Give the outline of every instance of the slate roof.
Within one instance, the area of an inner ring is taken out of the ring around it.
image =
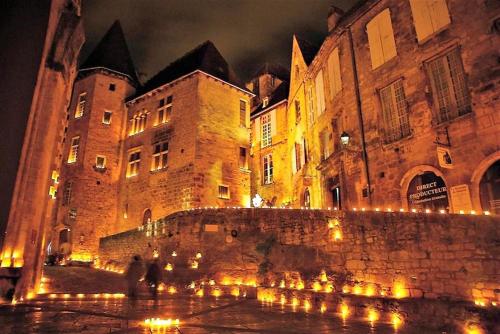
[[[200,70],[211,75],[236,86],[246,91],[248,91],[238,78],[226,61],[211,41],[206,41],[170,64],[149,80],[144,85],[138,89],[136,94],[131,99],[135,98],[163,85],[195,71]]]
[[[124,35],[120,22],[116,20],[86,60],[80,67],[80,70],[101,67],[127,75],[135,83],[139,83],[139,82],[131,56]]]
[[[313,45],[313,44],[297,36],[295,36],[302,54],[305,62],[309,66],[313,60],[320,48],[320,46]]]
[[[264,74],[271,74],[283,81],[289,81],[290,77],[290,73],[288,69],[281,65],[276,63],[270,63],[266,62],[263,66],[261,66],[257,72],[251,78],[255,78],[260,76]]]
[[[288,99],[289,89],[289,82],[287,81],[283,81],[273,92],[269,98],[269,102],[265,108],[263,107],[262,103],[257,106],[251,113],[251,116],[255,115],[268,108],[280,102]]]

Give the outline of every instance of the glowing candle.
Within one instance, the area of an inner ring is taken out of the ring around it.
[[[402,316],[397,313],[392,313],[391,318],[391,323],[392,323],[395,330],[397,331],[398,329],[401,325],[403,321]]]
[[[168,289],[168,293],[173,294],[177,292],[175,291],[177,291],[175,286],[170,286]]]
[[[347,304],[343,303],[340,307],[340,312],[343,319],[345,321],[348,316],[350,312],[349,308]]]
[[[320,311],[321,313],[325,313],[327,311],[327,307],[325,302],[322,302],[320,307]]]
[[[377,311],[375,309],[371,308],[369,309],[368,310],[368,315],[367,317],[372,326],[373,326],[373,323],[378,320],[379,316]]]

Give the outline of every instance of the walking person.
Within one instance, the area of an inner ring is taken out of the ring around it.
[[[125,275],[128,285],[128,295],[129,299],[134,306],[136,301],[138,292],[138,285],[140,280],[144,274],[144,267],[142,259],[139,255],[134,255],[131,262],[128,267]]]
[[[161,284],[162,276],[162,270],[160,266],[159,261],[160,260],[156,259],[149,265],[145,278],[145,279],[147,283],[150,288],[150,291],[155,301],[157,300],[158,289],[160,282]]]

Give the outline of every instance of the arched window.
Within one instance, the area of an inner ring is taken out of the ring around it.
[[[483,211],[488,211],[495,214],[500,214],[500,160],[498,160],[490,166],[485,172],[482,177],[479,185],[479,189],[481,205]]]
[[[150,209],[147,209],[144,211],[143,220],[142,224],[145,225],[149,222],[151,221],[152,214]]]
[[[422,210],[429,209],[433,211],[444,210],[449,210],[449,205],[447,188],[443,178],[430,171],[426,171],[415,176],[411,181],[408,188],[407,193],[408,204],[410,209],[415,209]]]

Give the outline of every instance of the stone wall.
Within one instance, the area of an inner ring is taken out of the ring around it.
[[[161,262],[174,264],[174,274],[185,275],[186,280],[205,275],[209,278],[239,280],[251,284],[268,285],[299,276],[308,289],[321,270],[337,279],[336,290],[372,285],[381,295],[397,297],[409,296],[416,298],[447,298],[459,300],[483,300],[489,302],[500,302],[499,270],[497,218],[489,216],[372,212],[352,212],[317,210],[273,209],[210,209],[178,212],[140,230],[133,230],[100,239],[100,263],[113,262],[124,268],[132,255],[139,254],[150,260],[155,249],[159,251]],[[195,259],[199,264],[198,269],[189,269]],[[196,260],[198,251],[203,256]]]

